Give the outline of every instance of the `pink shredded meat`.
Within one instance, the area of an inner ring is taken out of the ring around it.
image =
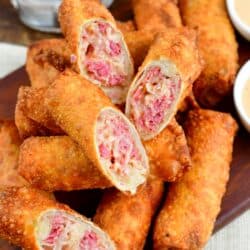
[[[48,236],[44,241],[45,243],[50,244],[55,244],[56,242],[56,241],[63,231],[64,229],[65,223],[64,219],[60,214],[56,214],[53,219],[52,222],[52,226],[50,232]]]
[[[109,46],[110,50],[109,54],[112,56],[118,56],[121,52],[121,45],[118,43],[111,40],[110,42],[109,40]]]
[[[80,250],[96,250],[101,248],[98,248],[98,238],[96,233],[92,231],[86,231],[84,235],[80,242]]]

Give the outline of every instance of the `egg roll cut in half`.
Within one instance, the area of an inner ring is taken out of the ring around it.
[[[5,239],[28,250],[61,250],[65,249],[78,250],[93,249],[112,250],[116,249],[114,244],[108,235],[96,225],[86,218],[73,211],[67,206],[59,203],[49,197],[46,193],[32,188],[23,187],[21,188],[8,188],[0,190],[0,237]]]
[[[0,121],[0,188],[15,186],[24,186],[29,184],[18,174],[17,169],[18,161],[19,149],[21,142],[21,140],[19,136],[18,131],[13,121]]]
[[[178,109],[181,105],[186,96],[190,94],[193,83],[200,73],[202,66],[201,61],[196,43],[196,32],[187,28],[179,28],[177,29],[169,29],[167,32],[159,34],[150,49],[144,61],[130,87],[126,102],[126,113],[129,118],[134,124],[143,140],[147,140],[151,139],[161,132],[175,115]]]
[[[126,192],[135,193],[138,186],[146,181],[149,170],[148,161],[145,150],[138,134],[135,128],[121,111],[114,107],[109,98],[96,86],[92,84],[77,74],[68,71],[62,74],[49,88],[46,94],[46,104],[50,113],[57,124],[76,142],[82,147],[83,152],[90,160],[93,165],[96,166],[96,170],[105,177],[116,187],[122,191]]]
[[[181,126],[177,123],[174,117],[169,124],[162,132],[152,139],[144,142],[144,145],[149,159],[150,167],[150,174],[162,180],[169,182],[173,182],[180,178],[189,168],[191,166],[191,162],[189,150],[184,132]]]
[[[77,0],[63,0],[59,12],[59,19],[63,33],[76,59],[76,68],[80,73],[84,77],[101,88],[111,99],[115,104],[121,104],[125,102],[127,91],[133,76],[133,63],[128,49],[122,34],[117,27],[114,19],[107,9],[102,4],[97,1]]]
[[[138,250],[143,249],[152,219],[156,211],[161,200],[164,188],[163,187],[163,182],[157,179],[149,179],[145,185],[139,189],[136,195],[129,197],[115,189],[106,190],[97,210],[94,220],[95,223],[108,233],[111,238],[115,243],[118,250]]]
[[[27,118],[28,119],[32,120],[35,125],[38,124],[49,132],[49,134],[56,135],[64,134],[63,133],[62,129],[58,126],[57,126],[55,122],[51,116],[45,104],[45,96],[47,89],[47,87],[36,88],[28,86],[21,86],[19,89],[19,93],[18,97],[17,104],[18,109],[21,109],[24,114]],[[42,135],[38,133],[37,135]],[[32,134],[35,135],[37,134]]]
[[[29,76],[30,80],[32,86],[37,87],[42,87],[47,86],[52,83],[59,74],[67,68],[69,68],[72,66],[70,60],[71,53],[67,46],[65,39],[45,39],[36,42],[29,47],[28,50],[26,64],[26,70]]]
[[[166,200],[156,220],[154,231],[154,249],[191,249],[189,250],[202,249],[209,238],[212,232],[215,220],[220,210],[221,201],[226,188],[226,184],[229,177],[230,164],[232,157],[233,143],[237,125],[233,118],[228,114],[207,110],[198,109],[189,112],[184,128],[186,133],[188,144],[190,148],[192,163],[192,168],[177,182],[170,185]]]
[[[134,14],[135,22],[138,30],[143,29],[157,30],[166,28],[167,27],[181,27],[182,25],[181,17],[179,11],[177,4],[175,0],[133,0],[132,3]]]
[[[201,105],[208,107],[213,107],[231,92],[234,80],[238,67],[238,55],[237,50],[238,46],[236,40],[233,28],[228,16],[224,0],[180,0],[179,2],[184,24],[192,28],[196,28],[198,32],[198,44],[200,52],[205,62],[205,67],[197,81],[194,84],[194,94]]]
[[[80,146],[67,136],[52,136],[48,137],[31,137],[25,140],[21,146],[20,151],[18,169],[19,174],[22,176],[34,187],[51,192],[59,190],[69,191],[74,190],[102,188],[106,188],[112,186],[108,180],[104,176],[99,173],[84,154]]]

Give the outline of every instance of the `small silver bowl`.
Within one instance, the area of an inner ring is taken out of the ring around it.
[[[57,14],[59,6],[60,6],[61,0],[11,0],[12,5],[15,7],[18,12],[21,21],[30,28],[44,32],[53,33],[62,33],[59,26]],[[112,4],[113,0],[102,0],[103,4],[108,7]]]

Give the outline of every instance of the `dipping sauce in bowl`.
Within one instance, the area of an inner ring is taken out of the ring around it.
[[[241,19],[246,25],[250,26],[250,1],[248,0],[234,0],[235,8],[238,15]]]
[[[250,41],[250,16],[249,12],[250,8],[250,0],[226,0],[226,1],[228,12],[229,15],[233,24],[240,34],[246,39]]]
[[[237,75],[234,86],[233,95],[234,99],[234,103],[240,119],[245,128],[250,132],[250,60],[248,60],[241,68]]]
[[[242,98],[242,102],[243,108],[247,116],[250,118],[250,77],[249,75],[249,79],[247,80],[243,89]],[[250,72],[248,73],[250,74]]]

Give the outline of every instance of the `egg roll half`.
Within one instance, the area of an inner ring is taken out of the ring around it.
[[[59,78],[50,86],[46,94],[45,103],[55,122],[76,142],[82,147],[83,152],[90,160],[96,168],[96,172],[102,175],[120,190],[135,193],[138,186],[146,181],[149,170],[148,161],[146,153],[139,136],[135,128],[121,111],[115,108],[107,96],[96,86],[92,84],[77,74],[68,71],[61,74]]]
[[[143,249],[149,229],[153,215],[154,215],[159,204],[163,193],[163,182],[156,179],[150,179],[144,186],[139,189],[136,195],[132,196],[127,196],[117,190],[113,189],[105,191],[104,195],[98,207],[94,218],[94,222],[110,235],[111,239],[116,243],[117,250],[138,250]]]
[[[36,42],[29,47],[28,50],[26,64],[26,70],[29,76],[30,80],[32,86],[37,87],[42,87],[47,86],[53,82],[59,74],[67,68],[71,68],[70,56],[71,54],[64,39],[45,39]]]
[[[237,50],[238,46],[236,40],[233,28],[228,16],[224,0],[180,0],[179,3],[184,23],[189,27],[197,29],[198,33],[198,44],[201,55],[205,62],[205,67],[200,76],[194,84],[194,93],[199,103],[206,107],[210,107],[214,106],[226,96],[230,93],[238,67],[238,55]]]
[[[151,47],[144,61],[130,87],[126,102],[126,114],[134,124],[143,140],[147,140],[151,139],[161,132],[175,115],[178,109],[181,105],[186,96],[190,94],[194,80],[199,76],[202,66],[196,42],[196,32],[187,28],[179,28],[177,29],[169,29],[167,32],[159,34]]]
[[[70,209],[68,206],[61,204],[50,198],[46,193],[32,188],[23,187],[21,188],[8,188],[0,190],[0,237],[5,239],[28,250],[55,249],[77,249],[81,250],[86,249],[97,249],[112,250],[116,249],[114,244],[107,234],[89,220]]]
[[[135,21],[137,26],[138,30],[143,29],[157,30],[168,27],[181,27],[182,23],[178,7],[175,0],[133,0],[132,3]]]
[[[166,200],[156,220],[154,231],[154,249],[190,249],[194,250],[202,249],[210,236],[212,232],[216,217],[219,214],[222,197],[225,192],[226,186],[229,176],[229,170],[232,157],[233,143],[237,125],[233,118],[228,114],[207,110],[199,110],[190,111],[184,127],[190,149],[192,162],[192,168],[184,174],[183,178],[179,181],[170,185]]]
[[[63,0],[59,10],[59,19],[61,26],[63,32],[71,50],[76,59],[76,70],[83,76],[91,82],[102,88],[102,89],[111,99],[116,104],[121,104],[125,102],[127,91],[133,76],[133,63],[128,49],[122,34],[117,27],[114,19],[109,11],[102,4],[97,1],[79,0]]]

